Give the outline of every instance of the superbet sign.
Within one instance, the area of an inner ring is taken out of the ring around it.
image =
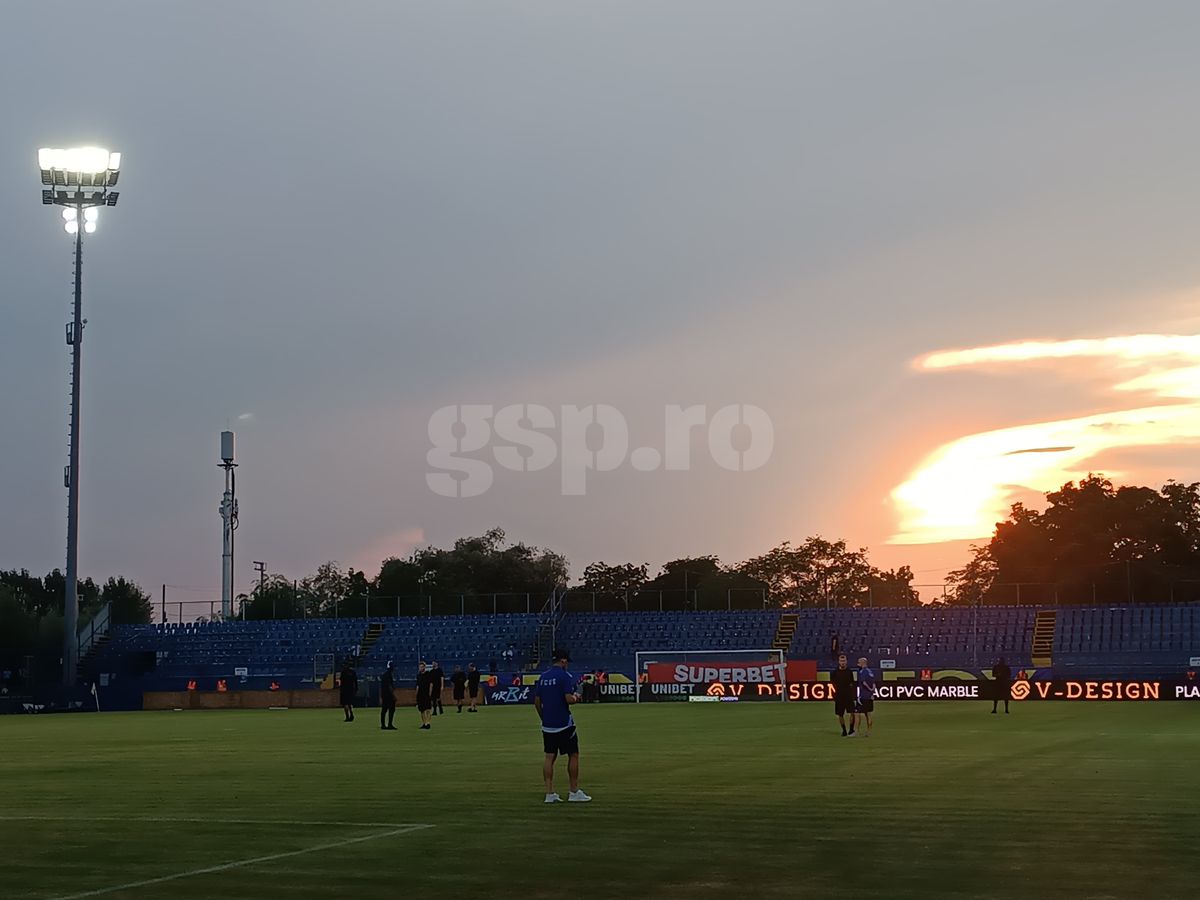
[[[773,685],[778,686],[786,682],[816,681],[816,662],[809,660],[790,660],[786,663],[731,663],[727,662],[673,663],[649,663],[646,668],[647,680],[652,683],[699,684],[723,683],[728,684]]]

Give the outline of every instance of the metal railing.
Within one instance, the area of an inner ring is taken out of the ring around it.
[[[640,612],[757,610],[768,608],[768,599],[765,589],[753,588],[721,588],[715,589],[696,588],[690,589],[643,590],[619,592],[601,592],[573,589],[562,592],[561,603],[564,612]]]
[[[106,603],[96,614],[80,633],[78,637],[78,659],[82,660],[97,640],[108,632],[111,622],[111,603]]]

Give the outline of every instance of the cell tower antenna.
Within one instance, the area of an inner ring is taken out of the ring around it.
[[[236,497],[235,433],[229,430],[220,432],[220,452],[222,461],[218,466],[225,471],[225,481],[223,498],[219,510],[223,524],[222,582],[222,618],[227,619],[233,618],[234,574],[234,534],[238,526],[238,503]]]

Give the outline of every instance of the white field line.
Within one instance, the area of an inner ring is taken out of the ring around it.
[[[269,826],[273,825],[293,827],[311,826],[381,828],[406,828],[411,830],[434,827],[426,823],[367,822],[339,821],[289,820],[245,819],[187,817],[161,817],[129,816],[121,817],[22,815],[13,816],[0,815],[0,822],[128,822],[230,825],[256,825]]]
[[[294,857],[306,854],[394,836],[434,827],[427,824],[411,824],[389,830],[337,841],[329,842],[297,850],[277,853],[200,868],[185,871],[169,875],[60,896],[52,900],[76,900],[158,884],[199,875],[216,873],[240,867]],[[237,820],[142,819],[141,821],[209,822],[215,824],[234,824]],[[264,822],[260,824],[288,824],[281,822]],[[79,821],[109,821],[102,819],[89,819]],[[298,824],[317,824],[313,823],[293,823]]]

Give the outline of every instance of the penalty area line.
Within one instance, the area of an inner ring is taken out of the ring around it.
[[[237,868],[299,856],[309,853],[332,849],[405,834],[434,827],[428,824],[412,824],[390,830],[352,838],[329,842],[296,850],[277,853],[184,871],[178,873],[80,892],[57,896],[52,900],[76,900],[148,886],[201,875],[217,873]]]

